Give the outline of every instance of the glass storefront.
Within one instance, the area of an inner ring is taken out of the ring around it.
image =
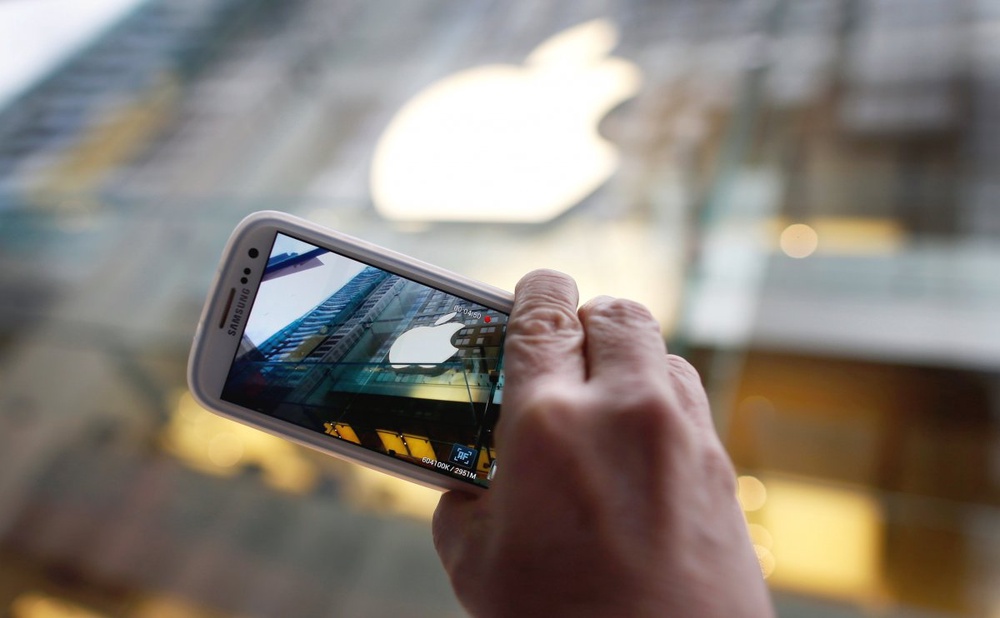
[[[428,521],[437,496],[223,420],[200,409],[186,390],[185,365],[192,334],[222,246],[238,220],[257,209],[281,209],[509,290],[528,269],[550,266],[575,276],[584,298],[604,293],[637,299],[653,309],[671,349],[695,362],[709,391],[720,433],[739,470],[740,497],[761,564],[782,616],[988,617],[1000,611],[1000,275],[1000,4],[994,0],[708,0],[472,3],[339,0],[150,0],[119,4],[116,15],[5,99],[0,115],[0,612],[15,616],[461,616],[432,547]],[[475,470],[488,471],[496,452],[463,432],[465,414],[485,414],[504,384],[489,360],[500,344],[481,323],[455,332],[455,367],[439,376],[359,359],[341,375],[324,371],[328,353],[387,355],[382,315],[430,326],[447,311],[433,297],[420,299],[427,311],[407,315],[379,281],[364,293],[368,312],[354,324],[330,320],[337,297],[290,331],[262,333],[246,363],[245,384],[277,371],[293,375],[296,406],[321,406],[319,382],[377,384],[381,394],[456,392],[454,435],[431,436],[418,409],[393,411],[370,427],[351,414],[308,417],[316,429],[336,438],[417,457],[440,458],[447,444],[478,445]],[[31,21],[0,6],[0,28],[30,33]],[[55,33],[59,14],[42,15]]]

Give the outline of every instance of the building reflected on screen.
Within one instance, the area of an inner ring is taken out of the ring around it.
[[[274,280],[298,286],[303,272],[295,267],[324,259],[320,267],[335,273],[348,267],[350,277],[322,302],[266,330],[276,330],[257,345],[245,334],[222,392],[222,399],[336,438],[434,470],[437,463],[455,459],[455,448],[465,455],[462,468],[484,481],[494,462],[492,432],[502,395],[501,342],[506,316],[482,306],[468,304],[446,293],[369,266],[320,250],[321,258],[310,257],[316,252],[271,255],[246,331],[252,334],[274,319],[273,313],[259,307],[275,298]],[[289,306],[289,298],[282,295],[279,300]]]
[[[315,0],[38,0],[1,4],[0,79],[0,613],[18,618],[78,616],[462,616],[432,547],[428,522],[437,494],[335,460],[204,412],[185,389],[188,347],[224,241],[238,220],[257,209],[283,210],[509,290],[527,270],[548,266],[574,275],[585,298],[604,293],[640,300],[658,317],[671,350],[693,360],[710,394],[718,430],[739,471],[739,497],[759,560],[782,616],[986,617],[1000,614],[1000,2],[996,0],[603,0],[589,3]],[[274,289],[273,320],[248,331],[231,389],[266,391],[275,407],[327,436],[416,459],[443,459],[455,443],[479,453],[471,469],[485,474],[496,454],[472,422],[493,413],[504,384],[496,360],[499,321],[466,320],[448,300],[362,268],[293,306],[284,286],[323,270],[323,256],[290,253],[263,284]],[[390,353],[404,329],[449,328],[450,366],[434,373],[418,358]],[[378,392],[451,402],[449,435],[431,435],[418,410],[380,409]],[[376,389],[363,406],[340,394],[361,383]]]

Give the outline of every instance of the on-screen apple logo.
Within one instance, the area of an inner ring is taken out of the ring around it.
[[[376,146],[371,171],[371,193],[377,212],[389,219],[403,221],[545,222],[570,209],[603,184],[617,169],[619,157],[616,147],[598,134],[598,124],[609,111],[638,92],[642,74],[632,62],[609,55],[619,39],[616,27],[608,21],[600,18],[563,31],[540,44],[521,65],[484,65],[456,73],[429,86],[403,106],[387,127]]]
[[[433,368],[448,360],[458,349],[452,344],[451,337],[466,325],[461,322],[449,322],[458,312],[452,312],[436,320],[433,326],[419,326],[405,332],[398,337],[390,348],[388,355],[391,366],[396,369],[408,368],[414,365],[424,368]]]

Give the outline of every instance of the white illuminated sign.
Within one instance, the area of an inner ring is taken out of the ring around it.
[[[394,117],[377,143],[371,170],[371,194],[378,213],[391,220],[410,221],[546,222],[574,206],[603,184],[618,169],[618,149],[598,134],[597,125],[610,110],[637,92],[642,78],[639,69],[628,60],[608,56],[618,41],[617,29],[607,20],[594,20],[559,33],[538,46],[521,65],[485,65],[456,73],[433,84],[410,100]]]
[[[466,325],[461,322],[448,322],[457,315],[453,312],[439,318],[433,326],[419,326],[405,332],[398,337],[389,350],[389,360],[393,368],[405,368],[415,364],[426,369],[439,365],[449,359],[458,350],[451,342],[451,337]]]

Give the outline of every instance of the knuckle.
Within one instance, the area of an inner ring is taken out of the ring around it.
[[[578,428],[585,423],[580,410],[580,403],[555,386],[543,385],[521,399],[515,413],[507,415],[501,414],[498,429],[502,436],[500,446],[503,450],[505,474],[512,473],[523,466],[529,466],[521,472],[533,474],[534,466],[540,458],[554,460],[569,458],[573,448],[572,428]]]
[[[575,282],[567,275],[561,272],[550,269],[537,269],[528,273],[520,280],[515,288],[515,295],[524,291],[536,288],[546,290],[557,289],[571,291],[575,289]]]
[[[667,357],[671,373],[679,378],[682,382],[701,386],[701,378],[699,373],[696,368],[685,359],[679,356],[670,353]]]
[[[609,420],[616,425],[618,431],[625,431],[640,439],[650,439],[659,440],[665,435],[672,434],[677,431],[676,418],[671,409],[668,398],[662,389],[653,384],[637,381],[610,404],[613,411],[609,416]]]
[[[630,406],[643,413],[657,417],[666,416],[670,414],[670,410],[669,401],[663,389],[657,384],[644,381],[633,386],[630,391]]]
[[[516,416],[518,428],[524,431],[535,433],[542,432],[546,433],[564,431],[565,423],[572,420],[579,408],[578,402],[566,393],[564,389],[554,385],[541,385],[530,394],[524,400],[520,410]]]
[[[656,320],[647,307],[640,303],[628,299],[605,297],[600,297],[585,306],[585,310],[591,319],[605,321],[618,324],[623,323],[631,324],[640,323],[656,324]]]
[[[705,478],[726,495],[735,495],[737,490],[736,472],[731,460],[721,444],[717,442],[705,448],[702,460],[702,466]]]
[[[680,356],[668,355],[668,379],[673,405],[701,431],[717,439],[716,428],[706,390],[696,369]]]
[[[512,317],[507,329],[507,337],[516,338],[521,337],[529,339],[548,338],[579,330],[575,312],[567,306],[554,301],[543,301],[536,302],[528,307],[524,307]]]

